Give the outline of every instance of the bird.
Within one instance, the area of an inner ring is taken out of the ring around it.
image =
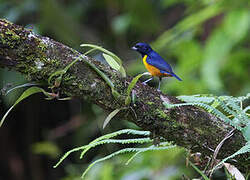
[[[137,43],[134,47],[133,45],[132,50],[134,50],[140,53],[142,57],[143,62],[146,68],[152,77],[142,83],[145,84],[151,80],[152,80],[154,76],[159,77],[158,91],[160,91],[161,82],[163,77],[174,77],[180,81],[182,81],[182,79],[175,74],[172,69],[170,65],[156,52],[151,48],[149,44],[140,42],[141,43]]]

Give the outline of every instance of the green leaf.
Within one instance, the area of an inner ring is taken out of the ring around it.
[[[119,70],[122,76],[122,77],[126,77],[126,72],[123,66],[122,67],[121,65]]]
[[[67,101],[68,100],[72,100],[72,97],[66,97],[64,98],[59,98],[56,100]]]
[[[39,85],[35,83],[24,83],[26,84],[19,85],[12,88],[7,91],[5,95],[7,95],[14,90],[16,90],[16,89],[25,87]]]
[[[65,67],[64,69],[56,71],[50,75],[50,77],[48,79],[48,83],[50,86],[51,84],[52,86],[51,81],[54,76],[58,76],[60,77],[56,78],[57,84],[60,85],[62,78],[63,75],[67,72],[69,68],[75,64],[76,62],[80,60],[82,56],[80,56],[77,58]],[[87,54],[89,52],[88,50]]]
[[[111,56],[120,64],[122,63],[121,59],[113,53],[99,46],[91,44],[82,44],[79,46],[84,47],[89,47],[97,49]]]
[[[131,99],[130,95],[133,88],[139,79],[140,78],[144,75],[150,75],[150,73],[146,72],[141,74],[140,74],[133,78],[133,79],[130,83],[127,89],[127,98],[125,100],[125,105],[129,105],[131,101]]]
[[[137,99],[136,95],[135,90],[132,90],[132,92],[131,99],[133,104],[137,103],[136,102],[136,97]]]
[[[127,96],[125,100],[125,105],[129,105],[131,102],[131,97],[129,96]]]
[[[201,175],[204,179],[205,180],[209,180],[209,178],[200,170],[191,162],[189,160],[189,164]]]
[[[11,110],[20,102],[26,98],[33,94],[42,92],[42,93],[46,94],[46,93],[42,88],[36,87],[31,87],[29,88],[23,92],[23,93],[16,101],[9,109],[5,114],[1,120],[0,123],[0,127],[1,127],[4,121]]]
[[[115,99],[119,99],[121,95],[118,93],[120,92],[118,92],[113,88],[111,89],[112,93],[112,94]]]
[[[94,48],[110,56],[120,65],[120,69],[119,70],[123,77],[126,77],[126,73],[124,69],[125,68],[121,68],[122,66],[122,61],[118,56],[111,52],[99,46],[90,44],[82,44],[79,46],[84,47],[89,47]]]
[[[246,141],[250,141],[250,121],[245,128],[244,128],[242,132],[244,137],[246,140]]]
[[[54,72],[49,76],[48,80],[48,84],[51,85],[52,85],[51,81],[54,76],[61,76],[67,72],[64,70],[59,70]]]
[[[140,78],[144,75],[150,75],[150,73],[146,72],[138,75],[134,78],[133,79],[129,85],[127,91],[127,95],[131,95],[130,94],[133,88],[139,79]]]
[[[105,76],[107,75],[105,74],[100,70],[92,63],[87,61],[84,61],[85,63],[89,65],[92,69],[96,71],[96,73],[100,75],[105,81],[109,86],[112,90],[114,88],[114,84],[112,82],[108,77],[109,76]]]
[[[120,65],[115,61],[116,60],[109,55],[104,53],[103,52],[103,56],[109,65],[114,69],[118,71],[120,70]]]
[[[100,75],[103,79],[108,84],[112,91],[112,94],[116,99],[119,98],[120,94],[114,89],[114,85],[112,81],[111,81],[107,75],[100,70],[92,63],[88,61],[83,61],[88,65],[92,68],[92,69],[96,71],[96,73]],[[81,55],[80,57],[82,57]]]
[[[121,109],[116,109],[110,113],[105,120],[103,124],[103,130],[105,128],[110,121]]]

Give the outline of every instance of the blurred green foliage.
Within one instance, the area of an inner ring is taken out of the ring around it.
[[[57,145],[51,142],[37,142],[32,145],[32,152],[35,154],[46,155],[50,157],[56,159],[54,158],[58,158],[61,153],[59,147],[58,149]]]
[[[144,67],[140,56],[129,49],[137,42],[148,42],[157,51],[172,65],[174,70],[184,81],[178,82],[173,77],[163,81],[162,91],[167,94],[176,95],[211,93],[237,96],[246,94],[250,89],[249,79],[250,75],[250,10],[250,0],[161,0],[69,0],[0,0],[0,17],[29,28],[38,33],[56,40],[76,49],[80,50],[80,44],[85,43],[97,44],[109,49],[124,60],[125,68],[132,77],[147,70]],[[55,144],[64,152],[73,147],[85,144],[102,133],[101,127],[106,115],[100,108],[87,102],[78,102],[72,101],[63,105],[31,98],[32,107],[25,105],[17,107],[16,116],[14,112],[9,118],[14,118],[7,127],[13,139],[8,142],[23,143],[16,152],[21,151],[19,155],[23,160],[24,169],[29,169],[24,179],[31,176],[30,173],[38,166],[29,165],[31,161],[24,155],[28,146],[34,142],[56,140]],[[152,179],[156,178],[161,179],[175,171],[172,179],[180,179],[182,174],[192,176],[191,170],[185,168],[185,156],[183,150],[178,149],[174,151],[150,152],[139,155],[129,166],[121,165],[128,159],[127,155],[121,156],[96,166],[90,172],[89,179],[130,179]],[[98,148],[84,160],[73,164],[70,160],[63,165],[62,169],[56,170],[60,178],[64,177],[65,180],[78,179],[84,168],[93,160],[120,147],[115,147]],[[24,84],[24,78],[19,74],[0,69],[0,88],[7,87],[9,82],[15,85]],[[104,132],[122,128],[133,125],[119,119],[114,119],[112,125]],[[2,103],[1,113],[4,113],[11,99],[16,99],[19,94],[13,92],[10,96],[1,98],[0,103]],[[46,143],[41,144],[44,150],[36,153],[46,154],[50,156],[59,152]],[[51,172],[44,169],[45,179],[58,179],[47,174],[55,174],[55,169]],[[41,114],[37,115],[35,108],[38,108]],[[149,85],[156,86],[156,80]],[[78,157],[72,157],[75,163]],[[46,165],[52,167],[49,160]],[[26,133],[23,134],[23,129],[28,129]],[[22,141],[14,138],[23,137]],[[8,143],[5,147],[12,146]],[[8,164],[6,159],[4,164]]]

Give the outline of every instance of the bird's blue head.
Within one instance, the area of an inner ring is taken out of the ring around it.
[[[141,53],[142,56],[147,55],[152,51],[152,48],[146,43],[137,43],[136,45],[132,47],[132,49],[138,51],[140,53]]]

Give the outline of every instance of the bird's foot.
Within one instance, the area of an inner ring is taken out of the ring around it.
[[[147,85],[148,84],[146,83],[150,81],[154,78],[152,77],[142,83],[143,85]]]

